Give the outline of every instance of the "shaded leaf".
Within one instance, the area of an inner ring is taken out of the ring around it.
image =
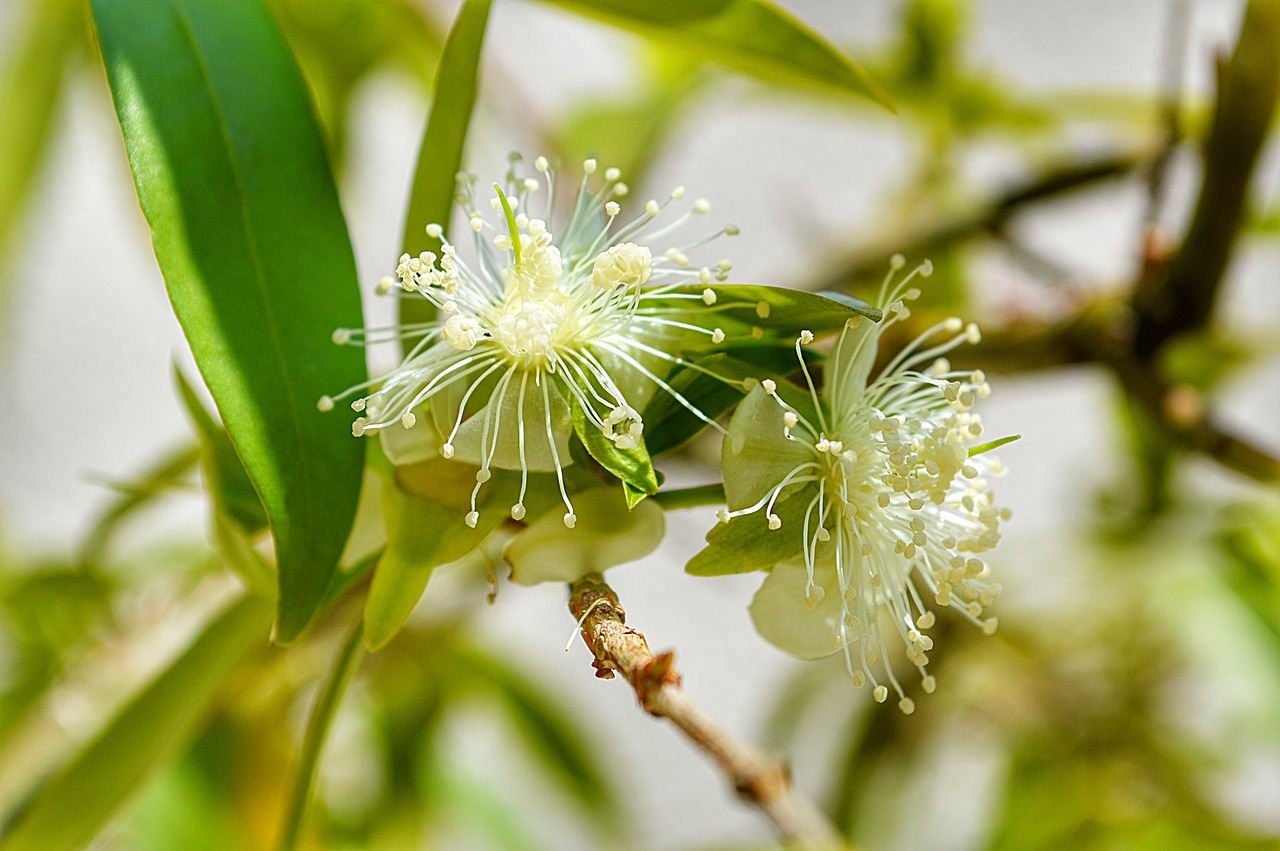
[[[271,605],[260,598],[244,597],[219,614],[171,665],[145,687],[81,752],[39,787],[0,839],[6,851],[45,851],[84,847],[157,769],[183,750],[196,733],[209,706],[234,668],[252,651],[265,645],[271,620]]]
[[[354,515],[360,486],[363,446],[346,435],[346,423],[316,411],[315,401],[328,391],[359,383],[365,375],[363,359],[330,343],[333,328],[362,325],[354,259],[323,145],[298,72],[272,19],[258,0],[93,0],[91,6],[141,205],[152,230],[155,249],[176,312],[232,440],[266,508],[276,545],[280,591],[276,638],[292,641],[313,617],[334,572]]]
[[[870,98],[893,110],[892,102],[865,70],[797,18],[767,0],[552,0],[556,5],[631,30],[667,45],[676,45],[693,54],[769,82],[789,81],[837,89]]]

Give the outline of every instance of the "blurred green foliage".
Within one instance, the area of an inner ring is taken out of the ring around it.
[[[339,688],[301,845],[328,848],[446,847],[461,836],[478,848],[557,848],[537,825],[549,797],[581,823],[582,843],[629,845],[636,823],[607,759],[578,716],[532,674],[479,640],[464,611],[409,615],[432,570],[457,556],[447,535],[399,535],[384,549],[383,521],[420,497],[371,463],[355,533],[376,543],[345,558],[311,588],[315,625],[287,650],[266,646],[277,575],[264,505],[232,438],[180,376],[179,388],[195,437],[124,483],[71,557],[49,561],[6,552],[0,575],[0,840],[6,848],[71,848],[101,834],[108,848],[273,848],[284,823],[305,814],[291,798],[309,706],[362,609],[366,641],[381,650],[360,661],[344,696]],[[920,812],[914,787],[934,769],[942,731],[976,730],[995,753],[999,777],[975,842],[996,849],[1274,848],[1280,836],[1235,814],[1214,786],[1249,747],[1276,748],[1280,717],[1280,517],[1273,486],[1223,498],[1197,488],[1187,452],[1160,413],[1126,395],[1117,403],[1115,430],[1131,469],[1107,484],[1091,535],[1070,551],[1046,547],[1041,571],[1084,563],[1092,584],[1045,612],[1009,613],[995,639],[944,624],[940,667],[957,687],[921,702],[915,716],[870,711],[837,669],[807,665],[777,695],[768,732],[772,745],[806,758],[806,731],[831,730],[814,762],[826,761],[824,805],[838,827],[870,848],[889,843]],[[627,94],[574,104],[547,134],[567,159],[591,150],[641,181],[703,99],[718,97],[722,74],[708,59],[748,73],[768,91],[906,127],[914,151],[909,175],[884,202],[881,228],[831,252],[862,259],[810,269],[810,279],[858,291],[887,248],[927,245],[936,270],[921,317],[972,305],[981,294],[974,270],[983,255],[998,250],[1051,290],[1069,275],[1021,243],[1008,220],[1019,206],[1094,183],[1054,184],[1055,153],[1074,122],[1101,125],[1129,151],[1164,132],[1156,93],[1085,91],[1038,99],[969,59],[966,46],[977,9],[959,0],[904,0],[892,35],[857,64],[768,2],[646,4],[559,0],[558,5],[651,38],[634,49],[640,83]],[[447,210],[472,114],[489,3],[467,2],[452,54],[445,44],[450,5],[398,0],[271,0],[268,6],[303,77],[332,167],[321,179],[342,173],[359,88],[376,74],[399,73],[432,100],[418,209]],[[89,26],[82,2],[42,0],[24,5],[0,80],[0,264],[6,263],[63,109],[67,84],[85,74]],[[1175,339],[1159,353],[1158,376],[1206,403],[1275,343],[1216,325]],[[123,547],[123,531],[164,501],[200,485],[211,497],[212,546],[181,551]],[[1233,736],[1205,734],[1179,716],[1186,682],[1234,678],[1253,686],[1254,718],[1231,717]],[[1002,205],[980,195],[964,165],[971,151],[992,141],[1008,147],[1043,188]],[[453,725],[478,716],[533,768],[536,789],[463,762],[456,754]],[[1261,198],[1244,232],[1272,240],[1280,230],[1275,198]],[[488,588],[491,552],[450,566],[472,591]],[[786,370],[783,361],[759,351],[715,362],[718,369]],[[1197,134],[1206,126],[1207,105],[1188,102],[1181,110],[1184,128]],[[68,704],[96,710],[69,733],[55,720]],[[1111,308],[1067,299],[1066,324]],[[1200,622],[1231,623],[1216,644],[1204,642]],[[1001,363],[997,341],[994,368],[1023,369],[1016,350]],[[692,371],[672,380],[679,387],[704,389]],[[697,429],[686,423],[667,446],[672,451]],[[1120,170],[1132,173],[1153,164],[1145,154]],[[400,569],[367,576],[377,559]],[[157,622],[187,626],[164,639]],[[115,6],[126,31],[133,7]],[[874,100],[896,105],[893,120]],[[345,540],[344,519],[329,537]]]

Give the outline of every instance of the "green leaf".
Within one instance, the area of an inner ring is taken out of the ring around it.
[[[385,646],[399,631],[422,595],[432,573],[437,567],[460,559],[479,545],[490,531],[503,521],[508,498],[513,499],[518,491],[508,486],[511,477],[507,471],[494,471],[493,477],[480,494],[485,498],[477,503],[480,515],[475,528],[467,526],[465,519],[470,503],[446,503],[404,490],[389,481],[382,486],[383,513],[387,534],[387,545],[376,566],[364,612],[364,643],[369,650],[376,651]],[[419,475],[433,481],[442,493],[470,494],[475,468],[450,461],[436,460],[417,465],[406,474]],[[450,482],[451,467],[461,467],[468,478]]]
[[[8,243],[47,150],[55,117],[61,103],[68,62],[79,43],[84,24],[83,7],[79,0],[44,0],[15,7],[19,18],[26,16],[26,28],[11,45],[0,86],[0,149],[5,152],[0,158],[0,258],[4,257]]]
[[[623,483],[642,495],[655,493],[660,486],[643,436],[639,438],[638,445],[632,449],[619,449],[600,429],[590,422],[576,397],[570,397],[570,405],[573,428],[589,455]],[[633,504],[630,495],[627,503]]]
[[[465,0],[446,41],[436,75],[432,103],[417,162],[406,217],[403,240],[404,251],[415,255],[425,251],[440,252],[440,241],[426,235],[425,226],[433,222],[447,227],[455,197],[457,174],[462,168],[465,143],[477,93],[479,65],[491,0]],[[408,324],[433,319],[433,306],[425,299],[401,300],[401,321]]]
[[[841,90],[870,98],[894,111],[892,102],[868,73],[800,20],[767,0],[552,0],[556,5],[636,32],[665,45],[677,46],[698,57],[708,59],[771,83],[783,80]]]
[[[880,310],[849,296],[835,298],[785,287],[737,284],[720,284],[715,286],[689,285],[671,288],[669,292],[678,297],[667,300],[657,297],[645,298],[645,308],[656,306],[684,313],[683,320],[709,330],[718,328],[725,333],[724,343],[712,343],[710,335],[689,333],[682,341],[688,352],[722,351],[776,344],[781,341],[792,344],[803,329],[819,336],[839,331],[848,320],[863,316],[877,322],[881,317]],[[710,306],[688,296],[703,296],[708,289],[715,295]]]
[[[321,415],[314,402],[326,393],[361,382],[365,374],[362,356],[333,346],[329,336],[336,327],[362,325],[354,260],[325,151],[298,72],[273,21],[258,0],[92,0],[92,10],[142,209],[151,226],[155,251],[176,312],[232,440],[266,508],[275,541],[280,589],[276,640],[291,642],[314,616],[333,575],[354,516],[360,486],[363,446],[350,438],[342,418]]]
[[[218,615],[174,662],[139,693],[80,753],[39,787],[0,839],[5,851],[49,851],[84,847],[157,769],[182,751],[194,737],[209,707],[234,668],[254,650],[265,646],[271,619],[271,605],[258,597],[245,597]]]

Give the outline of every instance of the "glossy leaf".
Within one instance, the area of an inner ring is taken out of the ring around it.
[[[211,702],[235,667],[254,650],[266,645],[272,606],[260,598],[246,596],[218,615],[177,659],[137,695],[80,753],[40,786],[0,840],[6,851],[46,851],[84,847],[161,764],[178,754],[195,735]]]
[[[432,104],[417,162],[406,217],[403,241],[404,250],[415,255],[424,251],[440,252],[440,241],[425,234],[426,225],[436,222],[447,228],[455,198],[457,175],[462,168],[465,143],[478,88],[479,65],[491,0],[465,0],[447,39],[436,74]],[[401,300],[401,321],[408,324],[432,319],[433,308],[427,299]]]
[[[631,30],[666,45],[676,45],[701,58],[712,60],[770,83],[782,80],[836,89],[870,98],[893,110],[892,102],[865,70],[792,14],[766,0],[552,0],[556,5]]]
[[[272,19],[258,0],[93,0],[92,9],[139,196],[173,305],[231,438],[265,506],[275,540],[280,591],[276,639],[293,640],[315,614],[334,573],[354,516],[360,485],[363,447],[347,435],[344,419],[316,411],[317,398],[363,380],[364,366],[360,354],[334,346],[329,337],[336,327],[362,325],[353,255],[324,149],[300,76]]]

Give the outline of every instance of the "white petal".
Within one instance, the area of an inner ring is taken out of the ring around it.
[[[504,547],[503,557],[511,565],[513,582],[529,585],[551,581],[572,582],[587,574],[619,564],[636,560],[656,549],[665,532],[665,514],[652,500],[645,500],[629,511],[620,487],[608,486],[588,490],[572,496],[577,521],[573,529],[566,528],[560,507],[553,509],[517,535]]]
[[[843,615],[843,607],[834,562],[820,557],[815,570],[815,583],[823,589],[821,598],[812,607],[806,602],[807,574],[803,560],[787,561],[774,567],[754,597],[750,607],[751,616],[759,634],[779,648],[802,659],[817,659],[831,655],[840,649],[837,630]]]

